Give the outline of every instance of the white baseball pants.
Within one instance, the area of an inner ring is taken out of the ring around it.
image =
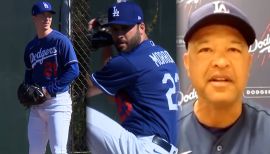
[[[168,154],[177,153],[177,150],[174,146],[170,152],[165,150],[158,145],[152,142],[154,135],[152,136],[139,137],[128,131],[116,122],[102,113],[95,110],[89,107],[86,108],[87,117],[86,121],[87,129],[87,145],[91,152],[91,154]]]
[[[70,95],[68,92],[63,92],[65,93],[58,94],[51,99],[40,105],[32,106],[30,112],[28,126],[29,153],[30,154],[44,154],[46,149],[47,142],[49,141],[50,147],[52,154],[67,154],[67,146],[69,130],[70,123],[72,110],[72,103]]]

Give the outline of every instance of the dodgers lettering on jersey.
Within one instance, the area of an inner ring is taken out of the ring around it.
[[[40,48],[40,50],[38,52],[34,53],[30,53],[29,58],[30,56],[30,61],[32,65],[32,68],[34,68],[37,63],[42,64],[43,64],[44,59],[49,59],[47,58],[53,57],[57,55],[57,49],[54,47],[53,47],[46,49]]]
[[[129,52],[120,53],[118,56],[112,58],[104,67],[101,71],[96,72],[91,75],[91,79],[95,85],[101,88],[104,92],[117,97],[118,112],[122,121],[122,125],[123,127],[136,135],[144,136],[157,135],[165,139],[169,142],[175,145],[176,144],[177,128],[176,123],[179,113],[178,106],[179,88],[180,90],[178,69],[168,52],[162,48],[156,45],[150,40],[146,40],[136,48]]]
[[[39,39],[36,37],[30,42],[28,44],[25,50],[24,58],[25,64],[27,68],[27,71],[31,71],[31,76],[30,77],[26,75],[27,82],[38,84],[38,85],[47,87],[51,84],[56,84],[55,81],[61,76],[62,76],[65,70],[64,66],[74,63],[78,63],[78,61],[75,53],[71,43],[68,38],[64,36],[64,35],[57,31],[53,30],[47,37]],[[63,85],[57,84],[57,89],[53,87],[56,92],[63,92],[68,90],[69,85],[64,82],[63,81]],[[72,80],[71,78],[67,80]]]

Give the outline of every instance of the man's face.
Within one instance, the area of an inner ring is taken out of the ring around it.
[[[49,12],[43,12],[45,13],[41,13],[35,16],[33,16],[33,20],[36,28],[37,30],[41,30],[42,31],[47,30],[51,28],[52,20],[52,14]]]
[[[141,38],[141,31],[140,24],[135,24],[137,25],[128,26],[130,25],[112,25],[110,28],[110,32],[111,30],[112,37],[115,43],[114,43],[118,51],[121,51],[126,52],[131,50],[140,44],[142,39]]]
[[[202,28],[195,32],[188,44],[189,50],[184,56],[184,61],[188,76],[189,76],[193,85],[196,90],[199,97],[199,101],[207,103],[212,103],[215,105],[222,106],[237,102],[242,102],[242,94],[248,80],[249,72],[252,60],[251,56],[248,52],[248,47],[246,42],[241,34],[235,29],[228,26],[222,25],[211,25]]]

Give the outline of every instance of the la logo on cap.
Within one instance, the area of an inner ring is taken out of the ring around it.
[[[230,10],[226,8],[226,6],[222,3],[218,1],[213,2],[214,4],[215,10],[214,8],[214,13],[230,13]]]
[[[43,3],[44,8],[49,8],[48,4],[44,2]]]
[[[113,14],[112,12],[113,17],[119,16],[119,12],[116,7],[115,5],[113,8]]]

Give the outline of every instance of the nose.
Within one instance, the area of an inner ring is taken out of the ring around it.
[[[124,35],[120,32],[115,32],[117,33],[112,34],[112,37],[116,40],[120,40],[124,39]]]
[[[119,39],[123,39],[124,37],[124,36],[120,34],[120,36],[119,34],[117,38]]]
[[[53,17],[50,16],[45,16],[45,20],[49,20]]]
[[[229,61],[229,57],[227,57],[225,53],[220,53],[216,52],[212,60],[212,66],[215,67],[220,68],[224,68],[228,67],[230,63]]]

